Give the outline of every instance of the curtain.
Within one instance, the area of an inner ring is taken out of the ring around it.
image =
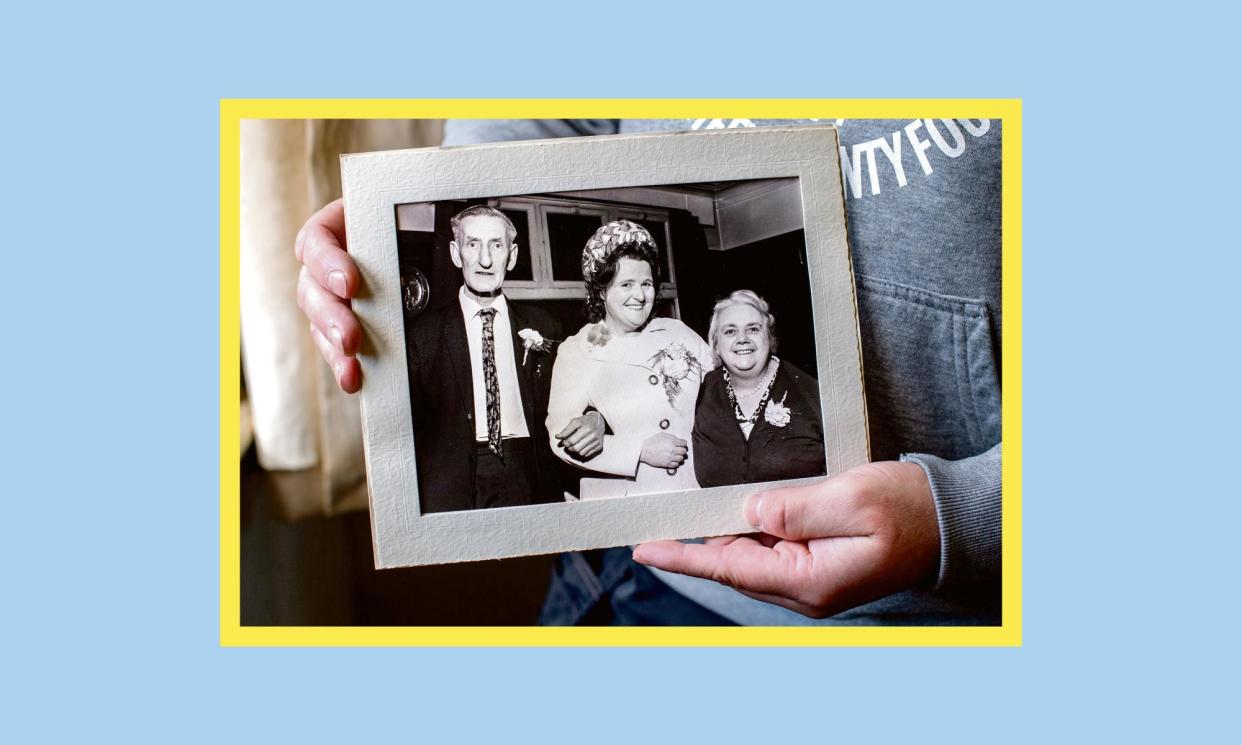
[[[296,232],[313,211],[341,195],[339,155],[347,153],[438,145],[443,131],[442,120],[244,120],[240,132],[240,304],[243,367],[255,446],[260,465],[270,472],[282,515],[289,519],[367,508],[361,425],[357,398],[341,392],[310,338],[308,323],[295,302],[299,266],[292,247]]]

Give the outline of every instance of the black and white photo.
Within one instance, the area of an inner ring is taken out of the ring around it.
[[[824,477],[866,460],[867,449],[853,284],[842,222],[841,187],[823,157],[798,163],[787,151],[836,136],[829,127],[814,130],[604,138],[588,143],[546,143],[346,156],[343,162],[350,242],[374,295],[354,305],[377,344],[373,354],[360,356],[369,380],[363,399],[377,566],[393,566],[506,556],[737,532],[737,502],[756,485]],[[403,190],[401,173],[418,168],[418,189]],[[615,171],[619,153],[633,170]],[[455,173],[454,161],[474,173]]]
[[[396,206],[402,286],[416,286],[422,302],[405,304],[406,350],[422,512],[439,512],[674,491],[826,475],[809,284],[797,185],[792,178],[607,190]],[[785,346],[778,357],[776,318],[781,317]]]

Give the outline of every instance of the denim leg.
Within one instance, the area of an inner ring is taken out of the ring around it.
[[[731,621],[689,600],[662,582],[644,567],[633,561],[631,548],[619,547],[604,550],[563,554],[558,557],[539,621],[541,625],[715,626],[734,625]]]

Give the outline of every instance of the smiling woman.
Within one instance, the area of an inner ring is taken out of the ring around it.
[[[689,443],[694,420],[694,408],[702,378],[711,365],[711,350],[693,330],[674,318],[651,318],[659,269],[656,244],[648,230],[628,220],[616,220],[599,228],[583,249],[582,266],[588,293],[587,312],[590,322],[561,345],[553,371],[547,423],[554,450],[564,461],[601,475],[580,480],[582,499],[663,492],[698,488]],[[586,457],[569,446],[567,427],[586,409],[600,413],[612,433],[605,434],[602,451]]]
[[[604,322],[610,329],[619,333],[631,333],[639,331],[646,322],[650,314],[655,294],[651,265],[644,260],[622,257],[616,263],[615,276],[605,292],[604,297],[606,311]]]
[[[750,290],[738,290],[716,304],[708,332],[714,355],[722,366],[706,375],[696,413],[692,438],[697,476],[701,486],[720,486],[826,475],[824,436],[817,379],[772,355],[776,348],[775,319],[766,300]]]

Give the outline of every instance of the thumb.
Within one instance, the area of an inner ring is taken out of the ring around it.
[[[747,521],[759,531],[784,539],[798,541],[832,537],[869,536],[875,532],[870,527],[869,513],[852,480],[832,478],[814,484],[782,488],[750,495],[744,503],[744,514]]]

